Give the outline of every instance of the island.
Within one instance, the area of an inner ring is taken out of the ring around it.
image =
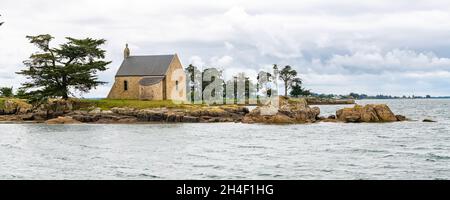
[[[239,105],[227,105],[185,104],[172,101],[151,101],[129,100],[93,99],[51,99],[47,102],[38,106],[34,106],[27,103],[24,99],[4,98],[0,99],[0,121],[12,123],[35,123],[58,124],[97,123],[105,124],[106,123],[211,123],[222,122],[274,124],[296,124],[326,122],[390,122],[403,121],[408,120],[403,116],[394,114],[387,105],[383,104],[369,105],[364,106],[356,105],[352,108],[345,108],[336,111],[336,115],[326,116],[320,116],[320,109],[317,107],[310,107],[305,98],[293,98],[278,96],[278,106],[269,104],[256,106],[257,107],[251,110],[247,106]]]

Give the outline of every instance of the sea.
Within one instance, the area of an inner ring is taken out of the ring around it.
[[[290,125],[275,125],[228,123],[143,124],[87,124],[65,125],[25,124],[0,124],[0,179],[163,179],[283,179],[351,179],[425,179],[430,180],[450,178],[450,99],[396,99],[392,100],[360,100],[358,104],[384,103],[388,105],[394,113],[407,116],[411,121],[390,123],[322,123]],[[321,115],[326,116],[334,114],[337,109],[353,105],[322,105]],[[421,122],[424,118],[438,121],[434,123]]]

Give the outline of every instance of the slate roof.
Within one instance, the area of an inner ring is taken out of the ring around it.
[[[150,55],[148,56],[130,56],[123,61],[116,75],[116,76],[165,76],[168,70],[170,64],[175,55]]]
[[[157,76],[153,77],[145,77],[140,80],[139,83],[142,86],[148,86],[156,84],[162,81],[164,77],[162,76]]]

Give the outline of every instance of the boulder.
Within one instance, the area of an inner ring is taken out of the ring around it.
[[[89,111],[88,113],[91,114],[101,114],[102,112],[102,110],[101,109],[97,107],[98,108],[95,108]]]
[[[132,116],[136,116],[137,114],[137,113],[136,109],[132,108],[124,107],[125,108],[121,108],[113,107],[115,108],[111,108],[111,112],[115,113],[116,114]]]
[[[421,122],[436,122],[436,121],[429,119],[425,119]]]
[[[408,120],[405,116],[401,115],[396,115],[397,121],[404,121]]]
[[[291,99],[283,96],[279,96],[278,99],[269,102],[266,105],[257,107],[247,114],[242,120],[243,123],[261,123],[278,124],[301,123],[307,123],[314,122],[317,120],[321,110],[317,107],[310,108],[307,103],[305,99]],[[278,108],[276,105],[278,102]]]
[[[356,123],[357,122],[390,122],[401,121],[407,117],[398,115],[396,116],[390,109],[387,105],[383,104],[369,104],[364,106],[356,105],[352,108],[346,108],[336,111],[336,117],[339,121]]]
[[[199,122],[199,118],[198,117],[188,116],[184,116],[183,118],[183,122],[192,123],[194,123]]]
[[[164,112],[159,110],[143,109],[145,110],[140,110],[136,112],[136,116],[139,121],[155,122],[160,121],[166,120],[167,116],[168,115]]]
[[[119,123],[136,123],[138,122],[137,118],[133,117],[126,117],[128,118],[123,118],[116,121]]]
[[[60,117],[56,118],[45,121],[46,124],[80,124],[81,122],[76,120],[71,117]]]

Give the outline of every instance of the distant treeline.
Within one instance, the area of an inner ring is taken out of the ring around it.
[[[429,95],[423,96],[416,96],[414,95],[410,96],[402,95],[404,96],[399,96],[385,95],[381,94],[373,96],[365,94],[361,94],[355,93],[351,93],[346,95],[330,94],[324,94],[312,93],[311,95],[312,97],[325,98],[344,99],[417,99],[436,98],[450,98],[450,96],[433,96]]]

